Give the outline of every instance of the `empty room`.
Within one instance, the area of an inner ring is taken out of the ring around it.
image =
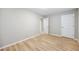
[[[0,51],[79,51],[79,9],[77,8],[0,8]]]

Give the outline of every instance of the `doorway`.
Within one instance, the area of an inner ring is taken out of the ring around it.
[[[48,18],[43,18],[42,23],[43,32],[46,33],[48,33]]]

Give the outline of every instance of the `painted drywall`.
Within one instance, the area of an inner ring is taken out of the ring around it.
[[[60,30],[61,32],[61,25],[60,27],[61,23],[61,19],[60,15],[52,15],[54,16],[49,16],[49,33],[51,34],[55,34],[60,35],[61,34]]]
[[[73,9],[75,10],[66,11],[61,13],[55,14],[49,16],[49,34],[52,34],[61,35],[61,15],[74,13],[75,19],[75,38],[78,38],[79,34],[78,33],[78,27],[79,29],[78,24],[79,26],[78,21],[79,23],[78,19],[78,15],[77,12],[78,14],[77,9]]]
[[[17,8],[12,9],[6,8],[8,9],[4,8],[6,9],[0,9],[0,47],[11,43],[14,42],[21,40],[33,35],[40,33],[40,16],[25,9],[17,9],[19,8],[15,9]]]
[[[78,38],[78,9],[75,9],[74,11],[75,23],[75,38],[79,39]]]
[[[0,10],[0,46],[2,46],[2,39],[1,28],[1,8]]]
[[[79,38],[79,7],[78,9],[78,40]]]

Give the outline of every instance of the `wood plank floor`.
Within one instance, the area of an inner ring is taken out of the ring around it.
[[[32,38],[28,40],[26,40],[22,42],[16,44],[2,49],[0,49],[0,51],[79,51],[79,43],[75,40],[63,37],[52,36],[52,35],[47,34],[44,34],[40,35],[36,37]]]

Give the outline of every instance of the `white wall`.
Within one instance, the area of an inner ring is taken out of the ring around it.
[[[79,7],[78,9],[78,40],[79,38]]]
[[[40,33],[40,16],[31,12],[26,10],[27,9],[19,9],[13,8],[15,9],[0,9],[0,47],[11,43],[14,42],[21,40],[30,36],[33,35]]]
[[[71,11],[67,11],[60,13],[52,15],[49,16],[49,34],[54,34],[61,35],[61,15],[74,13],[75,15],[75,38],[78,38],[79,34],[78,35],[78,31],[79,25],[78,27],[79,23],[76,22],[79,22],[78,20],[79,20],[77,16],[78,16],[77,12],[78,14],[77,10],[69,10]]]
[[[49,33],[52,34],[56,34],[60,35],[61,31],[60,33],[61,27],[60,23],[61,25],[61,19],[60,15],[53,15],[49,17]]]

